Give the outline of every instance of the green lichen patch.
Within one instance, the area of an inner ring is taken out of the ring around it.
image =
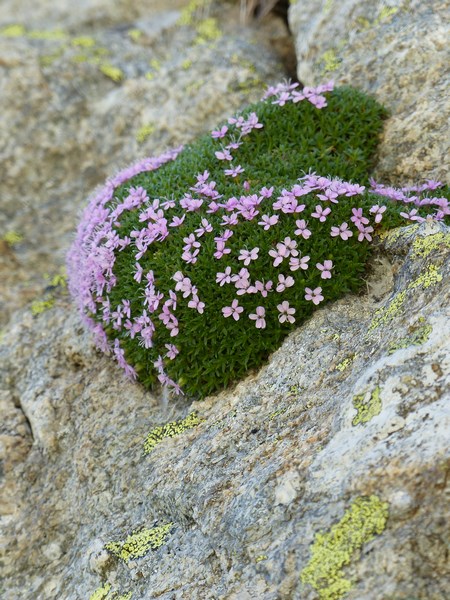
[[[443,277],[440,271],[436,265],[432,264],[427,267],[427,268],[418,278],[409,284],[407,289],[415,289],[419,287],[426,289],[437,284],[442,281]]]
[[[156,445],[160,443],[165,438],[173,437],[182,433],[186,430],[193,428],[200,424],[204,420],[199,418],[196,412],[193,412],[183,419],[165,424],[161,426],[156,427],[148,434],[144,444],[144,455],[148,455],[152,452]]]
[[[389,347],[388,354],[394,354],[397,350],[410,347],[411,346],[416,346],[421,345],[427,341],[433,329],[431,325],[425,322],[424,317],[419,320],[420,325],[414,329],[410,335],[400,339],[398,341],[391,343]]]
[[[200,44],[204,44],[218,40],[222,37],[222,33],[217,24],[217,19],[213,18],[206,18],[199,22],[196,28],[197,36],[194,43]]]
[[[19,24],[11,24],[0,29],[0,35],[4,37],[20,37],[24,35],[25,35],[26,31],[25,27],[23,25]]]
[[[23,240],[23,235],[17,232],[17,231],[12,230],[7,232],[6,232],[1,239],[1,241],[3,241],[10,246],[13,246],[19,243]]]
[[[116,83],[120,83],[124,79],[124,75],[123,71],[119,68],[112,65],[108,63],[104,63],[99,65],[99,70],[107,77]]]
[[[32,303],[31,308],[32,315],[35,316],[39,315],[53,307],[56,301],[52,298],[50,298],[46,300],[37,300]]]
[[[268,556],[264,554],[262,554],[257,556],[256,555],[255,562],[258,563],[262,561],[267,560]]]
[[[112,542],[105,545],[105,549],[118,558],[127,563],[131,560],[143,557],[151,550],[155,550],[164,544],[169,533],[173,526],[173,522],[168,524],[149,529],[145,528],[132,533],[124,541]]]
[[[324,74],[332,72],[338,69],[341,63],[341,59],[338,57],[335,49],[329,49],[323,53],[321,58],[322,64],[322,69]]]
[[[368,330],[371,331],[377,328],[382,325],[386,325],[388,323],[401,313],[403,309],[403,305],[406,297],[406,290],[402,290],[404,291],[397,293],[392,300],[388,305],[377,310],[369,326]]]
[[[98,588],[94,591],[89,600],[104,600],[108,595],[111,588],[111,586],[109,583],[105,583],[104,585]]]
[[[140,144],[142,143],[155,132],[155,125],[152,123],[147,123],[140,127],[136,134],[136,141]]]
[[[380,413],[382,409],[382,402],[380,398],[380,388],[376,387],[369,396],[366,394],[356,395],[353,399],[353,404],[358,414],[353,418],[352,423],[353,427],[359,424],[365,424]]]
[[[450,249],[450,234],[448,233],[439,232],[425,237],[418,237],[414,240],[412,248],[412,259],[422,258],[426,258],[433,252],[438,250],[443,246]]]
[[[384,531],[388,515],[388,504],[381,501],[379,497],[373,495],[369,497],[360,497],[356,498],[341,520],[326,533],[317,533],[311,549],[311,559],[301,574],[301,581],[312,586],[317,592],[320,600],[339,600],[353,587],[353,582],[344,577],[343,567],[358,559],[358,554],[362,546]]]
[[[336,365],[335,369],[341,372],[345,371],[357,357],[357,353],[353,353],[345,358],[345,359]]]

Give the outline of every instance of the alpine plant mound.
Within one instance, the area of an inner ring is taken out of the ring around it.
[[[268,89],[262,101],[247,108],[194,143],[139,162],[110,179],[91,200],[84,213],[68,257],[69,288],[100,349],[111,354],[129,377],[150,388],[160,383],[166,392],[201,398],[224,387],[262,364],[289,332],[309,317],[315,308],[359,289],[373,238],[380,230],[427,219],[449,220],[449,190],[431,179],[421,185],[396,190],[369,179],[377,144],[386,112],[375,100],[348,86],[334,90],[332,83],[300,90],[296,84],[285,83]]]

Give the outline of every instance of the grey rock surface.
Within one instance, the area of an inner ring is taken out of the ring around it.
[[[450,183],[448,122],[450,110],[448,90],[450,82],[450,49],[447,41],[450,35],[450,3],[446,0],[343,0],[298,0],[290,6],[289,21],[296,43],[299,79],[306,85],[315,85],[325,79],[333,78],[337,84],[349,84],[375,95],[387,108],[391,115],[386,124],[375,175],[381,180],[404,184],[427,178],[436,178]]]

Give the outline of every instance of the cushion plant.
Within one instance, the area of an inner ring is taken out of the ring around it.
[[[101,350],[111,352],[125,372],[149,388],[160,382],[167,391],[201,398],[242,377],[250,369],[261,365],[289,332],[307,318],[317,306],[360,288],[373,234],[406,221],[443,220],[449,216],[448,188],[433,192],[442,185],[431,180],[420,186],[398,190],[380,185],[369,179],[385,111],[375,100],[348,86],[334,90],[332,83],[299,91],[294,84],[285,83],[269,89],[262,101],[250,107],[190,145],[143,161],[119,173],[94,196],[84,214],[68,258],[69,287]]]

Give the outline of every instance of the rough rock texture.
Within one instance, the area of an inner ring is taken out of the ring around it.
[[[65,300],[35,319],[20,312],[9,326],[0,359],[7,419],[2,432],[7,487],[6,548],[3,567],[5,598],[86,598],[106,582],[123,595],[131,590],[134,599],[215,598],[313,599],[318,596],[299,578],[309,561],[314,535],[338,523],[356,498],[375,496],[388,505],[386,530],[363,545],[342,573],[353,584],[347,598],[440,600],[450,594],[446,544],[448,540],[448,407],[450,383],[449,301],[450,297],[450,234],[447,228],[426,224],[391,233],[374,263],[367,296],[346,298],[317,312],[306,325],[295,331],[272,357],[268,365],[232,390],[190,406],[185,401],[165,407],[138,386],[126,382],[108,357],[98,355]],[[162,547],[126,564],[104,551],[107,542],[123,540],[134,530],[174,523]],[[174,437],[163,438],[147,456],[142,455],[146,434],[158,425],[184,418],[195,409],[201,424]]]
[[[381,180],[405,184],[426,177],[441,179],[449,182],[450,151],[448,131],[450,104],[448,89],[450,82],[450,50],[448,42],[450,35],[450,3],[446,0],[335,0],[296,0],[290,7],[289,16],[290,26],[296,41],[299,79],[306,85],[313,85],[331,76],[338,84],[349,84],[372,93],[388,108],[392,115],[386,124],[376,175]]]
[[[36,2],[29,12],[24,2],[3,1],[0,28],[20,21],[28,28],[12,38],[0,33],[1,106],[0,155],[2,160],[0,238],[13,230],[25,236],[22,242],[0,241],[1,316],[4,327],[0,335],[0,500],[1,514],[0,597],[5,600],[80,600],[159,599],[314,600],[337,581],[349,600],[441,600],[450,596],[448,562],[449,516],[448,492],[449,452],[448,448],[450,257],[449,229],[427,223],[389,235],[372,264],[366,296],[349,297],[323,308],[287,339],[265,367],[234,388],[193,406],[182,400],[164,407],[159,398],[124,380],[113,362],[95,350],[64,290],[63,280],[53,277],[62,262],[86,194],[117,167],[191,138],[260,93],[256,79],[279,79],[281,70],[269,49],[249,42],[245,30],[205,45],[194,44],[198,26],[175,27],[180,3],[152,2],[78,2],[76,12],[68,2]],[[121,551],[144,547],[145,529],[171,524],[170,529],[145,556],[125,563],[104,547],[119,540]],[[399,109],[388,123],[379,171],[388,173],[389,156],[403,164],[405,154],[392,123],[403,114]],[[156,427],[184,419],[196,410],[200,424],[173,437],[165,435],[183,424],[154,431],[152,440],[162,439],[148,455],[143,452],[147,434]],[[339,532],[331,551],[345,558],[331,569],[330,555],[322,554],[314,534]],[[434,151],[414,167],[439,176],[445,156]],[[30,28],[68,27],[63,42],[29,35]],[[432,110],[434,91],[427,89],[429,109],[407,88],[417,123]],[[433,128],[424,131],[423,152],[431,152],[435,135]],[[107,48],[108,64],[123,71],[99,71]],[[338,39],[327,29],[316,29],[318,38]],[[400,166],[394,176],[423,174]],[[441,57],[437,51],[429,65],[430,77]],[[440,36],[438,22],[425,46]],[[36,305],[32,316],[30,301],[37,298],[48,304]],[[402,52],[394,45],[391,52],[401,62]],[[363,532],[363,525],[374,521],[373,531]],[[399,107],[408,101],[397,90]],[[314,554],[326,570],[315,568]],[[369,30],[355,39],[371,39]],[[373,74],[379,59],[373,51]]]

